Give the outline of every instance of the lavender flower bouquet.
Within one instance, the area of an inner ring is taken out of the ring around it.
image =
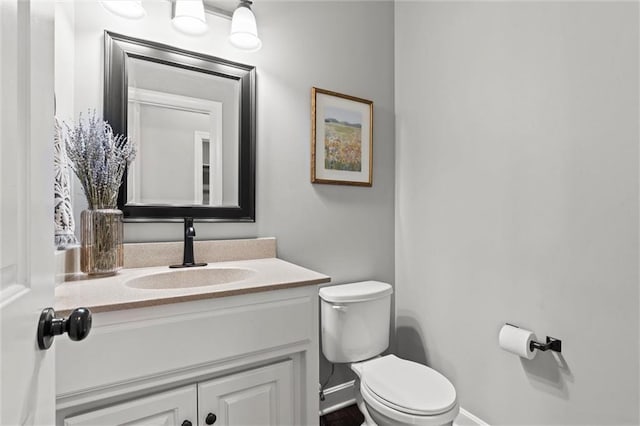
[[[135,156],[135,149],[131,140],[123,135],[115,135],[110,125],[96,116],[94,110],[85,121],[81,114],[79,121],[73,128],[65,124],[66,132],[65,142],[67,154],[73,170],[80,182],[87,199],[89,208],[81,213],[81,270],[91,275],[102,275],[113,274],[124,266],[122,211],[116,209],[117,197],[124,172]]]
[[[135,147],[130,139],[122,135],[115,135],[110,125],[96,116],[96,112],[94,110],[84,122],[81,113],[79,123],[72,129],[65,124],[67,132],[66,145],[67,154],[72,163],[72,169],[80,181],[88,201],[89,209],[106,209],[115,208],[119,189],[124,172],[135,156]]]

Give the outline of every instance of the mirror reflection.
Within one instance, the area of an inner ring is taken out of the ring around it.
[[[157,204],[221,206],[238,206],[238,120],[240,87],[237,80],[226,79],[218,76],[170,66],[136,58],[127,58],[128,78],[128,133],[137,143],[138,157],[130,166],[127,178],[127,205]]]

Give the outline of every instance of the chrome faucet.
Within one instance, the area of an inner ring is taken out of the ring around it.
[[[170,269],[171,268],[198,267],[207,265],[207,263],[195,263],[194,258],[193,240],[196,235],[192,217],[184,217],[184,240],[183,259],[183,263],[175,265],[170,265]]]

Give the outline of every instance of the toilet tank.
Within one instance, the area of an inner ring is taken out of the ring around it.
[[[319,295],[321,299],[321,336],[323,353],[330,362],[339,363],[347,363],[360,361],[371,358],[383,352],[389,344],[390,311],[392,288],[390,284],[376,281],[366,281],[326,287],[319,289]]]

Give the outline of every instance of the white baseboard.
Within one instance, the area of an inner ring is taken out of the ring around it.
[[[458,415],[454,421],[453,426],[489,426],[488,424],[476,416],[461,407]]]
[[[325,400],[320,402],[320,416],[336,411],[344,407],[355,404],[355,388],[354,390],[355,379],[326,389],[324,392]],[[454,421],[453,426],[490,426],[489,424],[461,407],[458,415]]]
[[[355,380],[354,380],[328,388],[324,391],[325,399],[324,401],[320,400],[320,416],[336,411],[344,407],[355,404],[355,399],[354,386]]]

